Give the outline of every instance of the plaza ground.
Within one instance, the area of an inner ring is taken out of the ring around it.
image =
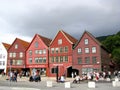
[[[72,90],[119,90],[120,88],[120,87],[114,87],[112,86],[112,82],[110,81],[100,81],[96,82],[96,87],[92,89],[90,88],[88,88],[88,84],[87,82],[89,81],[83,81],[79,83],[81,84],[74,84],[72,83],[73,79],[71,78],[66,78],[66,82],[70,82],[71,86],[71,88],[65,88],[65,83],[58,83],[56,82],[56,78],[42,77],[41,79],[43,80],[40,82],[29,82],[29,79],[25,77],[19,78],[18,77],[18,82],[11,82],[8,80],[5,79],[7,78],[3,76],[3,78],[1,75],[0,80],[0,90],[69,90],[67,89]],[[52,81],[53,85],[52,87],[47,87],[47,81]]]

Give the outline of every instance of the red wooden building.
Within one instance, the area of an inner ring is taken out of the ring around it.
[[[85,31],[80,39],[76,44],[73,51],[73,68],[77,70],[77,74],[82,75],[82,73],[94,72],[98,71],[97,72],[105,70],[109,70],[109,64],[110,60],[108,51],[104,48],[102,44],[91,34],[89,32]]]
[[[52,41],[50,45],[50,50],[49,48],[50,52],[49,57],[50,57],[49,66],[49,76],[56,76],[56,68],[58,65],[58,73],[59,75],[57,76],[60,76],[64,74],[65,75],[68,77],[69,77],[72,69],[72,55],[73,57],[72,50],[74,45],[77,41],[75,38],[65,32],[61,30],[61,32],[60,30]]]
[[[26,52],[26,67],[30,69],[30,73],[32,74],[37,71],[40,71],[41,73],[41,74],[49,76],[48,75],[48,66],[49,62],[48,64],[49,60],[49,47],[51,40],[51,39],[44,37],[40,35],[36,34],[30,44],[29,47]]]
[[[26,49],[28,48],[29,44],[29,42],[27,42],[18,38],[17,37],[9,48],[8,51],[8,55],[7,68],[9,72],[10,68],[11,65],[11,69],[14,70],[18,71],[18,73],[22,71],[24,71],[25,73],[26,69],[26,65],[25,67],[26,63],[25,64],[26,56]]]

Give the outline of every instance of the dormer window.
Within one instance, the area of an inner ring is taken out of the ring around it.
[[[15,49],[18,49],[18,44],[15,44]]]

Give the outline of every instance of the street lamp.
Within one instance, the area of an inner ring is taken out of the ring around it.
[[[10,61],[10,87],[11,85],[11,75],[12,71],[11,73],[11,67],[13,62],[11,58]]]

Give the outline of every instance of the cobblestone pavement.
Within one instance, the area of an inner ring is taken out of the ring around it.
[[[18,82],[11,82],[4,77],[3,77],[1,78],[0,79],[0,90],[69,90],[67,89],[72,90],[120,90],[120,87],[114,87],[112,86],[112,82],[104,81],[100,81],[96,82],[96,87],[92,89],[90,88],[88,88],[88,84],[87,81],[81,82],[79,83],[81,84],[73,84],[72,81],[74,79],[68,78],[65,80],[68,82],[70,82],[71,88],[65,88],[65,83],[58,83],[56,82],[56,78],[52,78],[42,77],[42,81],[40,82],[30,82],[29,83],[28,78],[18,78]],[[51,87],[47,87],[47,81],[51,81],[53,82],[53,86]]]

